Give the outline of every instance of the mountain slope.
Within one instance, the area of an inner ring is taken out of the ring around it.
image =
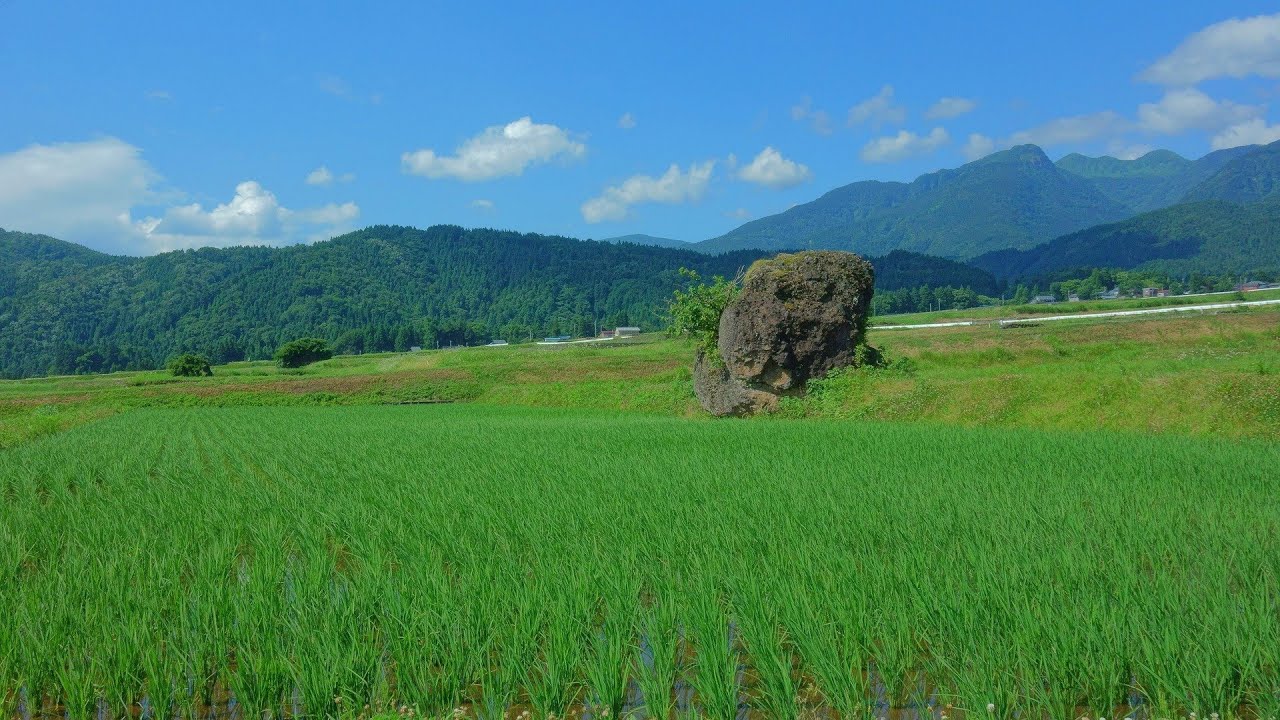
[[[444,226],[427,229],[378,225],[321,243],[280,248],[246,247],[175,252],[143,258],[111,257],[47,237],[0,231],[0,377],[155,367],[176,352],[193,350],[220,360],[267,356],[283,341],[313,334],[330,339],[344,352],[406,349],[411,345],[456,344],[593,332],[596,326],[632,324],[651,329],[661,326],[671,292],[686,281],[678,270],[687,266],[705,276],[732,276],[766,253],[754,250],[713,257],[693,251]],[[872,260],[883,288],[953,285],[993,294],[996,282],[990,274],[947,260],[899,253]]]
[[[1251,152],[1255,148],[1248,146],[1212,152],[1194,161],[1186,159],[1168,150],[1156,150],[1134,160],[1122,160],[1108,156],[1093,158],[1071,153],[1057,161],[1056,165],[1062,169],[1085,178],[1107,196],[1131,208],[1136,212],[1147,212],[1179,203],[1192,188],[1208,179],[1233,160]]]
[[[1212,274],[1244,274],[1260,270],[1274,271],[1280,267],[1280,197],[1264,202],[1244,205],[1218,200],[1181,204],[1148,213],[1117,223],[1098,226],[1067,235],[1033,249],[996,251],[973,259],[972,264],[999,277],[1009,278],[1041,275],[1058,270],[1089,267],[1145,268],[1158,269],[1173,274],[1196,272]]]
[[[632,234],[600,239],[601,242],[620,243],[629,243],[648,246],[671,248],[690,249],[690,243],[676,239],[654,236],[643,234]]]
[[[715,253],[747,248],[782,249],[833,248],[878,255],[899,249],[961,259],[1008,247],[1028,248],[1068,232],[1130,216],[1133,211],[1105,195],[1081,176],[1059,169],[1035,145],[1024,145],[993,154],[959,168],[923,175],[912,183],[860,182],[838,188],[816,200],[746,224],[722,236],[695,244],[698,250]]]
[[[1188,191],[1183,198],[1183,203],[1214,199],[1240,203],[1252,202],[1280,195],[1280,140],[1265,146],[1250,146],[1242,149],[1247,151],[1233,158],[1215,173]]]

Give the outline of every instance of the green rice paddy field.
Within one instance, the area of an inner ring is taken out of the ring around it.
[[[0,451],[0,695],[4,717],[294,717],[355,716],[826,718],[1070,718],[1277,717],[1280,697],[1280,447],[1270,440],[814,419],[718,423],[664,414],[457,404],[392,407],[200,407],[130,410]]]

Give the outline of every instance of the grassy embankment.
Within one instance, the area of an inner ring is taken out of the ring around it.
[[[893,356],[911,359],[911,372],[853,372],[815,385],[808,398],[786,402],[782,416],[935,421],[960,425],[1119,430],[1280,439],[1280,309],[1262,308],[1207,315],[1060,322],[1041,326],[1001,329],[989,326],[870,333],[870,340]],[[0,382],[0,448],[122,411],[143,407],[386,404],[443,401],[525,406],[594,408],[691,417],[699,415],[690,380],[691,350],[686,343],[655,337],[626,342],[552,346],[519,346],[340,357],[296,371],[283,371],[267,363],[240,363],[216,368],[213,378],[177,379],[161,371]]]
[[[421,407],[144,409],[11,449],[0,464],[0,618],[0,716],[15,717],[22,697],[54,718],[208,717],[211,704],[222,717],[353,717],[408,706],[424,717],[518,718],[576,718],[589,705],[592,717],[733,718],[744,703],[760,718],[899,717],[896,708],[912,707],[929,720],[1107,717],[1275,718],[1280,706],[1280,498],[1276,444],[1176,437],[820,421],[700,422],[636,413],[452,405]],[[512,375],[528,365],[521,349],[505,356],[443,356]],[[661,345],[632,352],[679,354]],[[627,697],[631,678],[643,694]]]

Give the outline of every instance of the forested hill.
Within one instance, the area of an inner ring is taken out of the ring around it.
[[[713,257],[692,251],[451,226],[427,229],[378,225],[321,243],[280,248],[248,247],[173,252],[145,258],[112,257],[48,237],[0,230],[0,376],[11,377],[160,366],[174,352],[204,352],[217,361],[266,357],[283,341],[312,334],[330,339],[342,353],[481,342],[494,338],[521,339],[557,334],[581,335],[623,323],[657,330],[672,291],[683,281],[678,270],[687,266],[705,276],[732,275],[766,253],[751,250]],[[996,285],[990,274],[948,261],[903,253],[874,261],[889,290],[896,286],[964,286],[988,294]]]
[[[1154,270],[1175,275],[1195,273],[1236,275],[1270,274],[1280,270],[1280,194],[1266,201],[1244,204],[1215,200],[1180,204],[1140,215],[1118,223],[1098,226],[1064,236],[1032,249],[997,251],[974,259],[973,264],[1003,278],[1033,277],[1060,270],[1101,267]]]

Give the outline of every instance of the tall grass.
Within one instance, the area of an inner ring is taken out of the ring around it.
[[[700,422],[657,416],[460,407],[195,409],[138,411],[0,453],[0,707],[14,717],[20,704],[73,718],[202,716],[233,711],[239,718],[357,716],[410,708],[423,717],[445,717],[460,708],[475,717],[605,715],[676,716],[677,687],[690,684],[699,716],[736,717],[743,702],[766,717],[795,717],[821,704],[844,718],[885,715],[902,706],[956,717],[1115,717],[1139,702],[1152,713],[1273,717],[1280,706],[1280,454],[1275,445],[1171,438],[818,422]]]

